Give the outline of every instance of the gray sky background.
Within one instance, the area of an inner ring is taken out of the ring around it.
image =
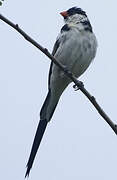
[[[0,178],[6,180],[24,180],[25,168],[28,159],[39,118],[39,112],[47,93],[47,79],[50,60],[44,55],[29,43],[19,34],[9,26],[0,21],[0,110]],[[116,180],[117,176],[117,138],[111,129],[100,116],[88,100],[80,91],[76,92],[72,89],[72,83],[63,94],[55,112],[51,122],[48,126],[30,174],[30,180],[42,179],[45,180],[93,180]],[[85,86],[96,98],[107,114],[111,117],[114,122],[117,122],[117,34],[117,24],[116,20],[117,14],[117,1],[96,0],[83,0],[75,1],[77,0],[41,1],[19,1],[13,0],[11,1],[5,0],[0,10],[2,14],[14,22],[19,24],[24,30],[42,45],[51,51],[56,38],[64,21],[58,13],[73,6],[78,6],[84,9],[88,15],[98,40],[99,48],[95,60],[87,71],[80,79],[84,82]]]

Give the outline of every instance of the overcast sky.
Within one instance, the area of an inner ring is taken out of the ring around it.
[[[30,180],[80,180],[116,180],[117,176],[117,137],[111,129],[100,116],[92,105],[80,91],[75,92],[72,87],[72,83],[63,94],[52,119],[48,126],[30,174]],[[21,35],[5,23],[0,21],[0,178],[6,180],[24,180],[25,168],[29,155],[39,119],[39,112],[47,93],[47,80],[50,60],[38,50],[29,43],[23,39]],[[0,12],[15,23],[17,23],[31,36],[50,51],[51,51],[56,38],[63,24],[63,19],[59,14],[60,11],[66,10],[73,6],[78,6],[86,11],[90,20],[98,40],[98,51],[95,59],[87,71],[80,79],[84,82],[86,88],[93,95],[94,95],[99,103],[112,120],[117,123],[117,24],[116,20],[117,14],[117,1],[97,0],[98,1],[90,0],[69,0],[49,1],[45,0],[41,1],[19,1],[13,0],[11,1],[5,0],[2,7],[0,7]]]

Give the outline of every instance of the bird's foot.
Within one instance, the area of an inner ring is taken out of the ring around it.
[[[82,81],[77,81],[79,82],[79,86],[75,85],[77,84],[73,85],[74,90],[76,91],[83,87],[84,87],[84,85]]]

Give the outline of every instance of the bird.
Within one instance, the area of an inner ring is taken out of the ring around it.
[[[64,20],[64,24],[60,31],[53,48],[52,54],[56,59],[59,62],[66,68],[71,71],[76,78],[78,78],[84,73],[91,63],[92,61],[95,57],[97,49],[97,39],[93,31],[91,24],[85,11],[80,8],[76,6],[60,13],[62,16]],[[28,162],[26,168],[27,166],[25,177],[28,177],[34,161],[36,155],[42,139],[44,133],[48,124],[52,118],[54,112],[61,96],[63,92],[71,82],[70,78],[67,77],[63,71],[52,62],[51,63],[49,72],[48,83],[48,92],[45,100],[40,111],[40,119],[35,136],[31,151]]]

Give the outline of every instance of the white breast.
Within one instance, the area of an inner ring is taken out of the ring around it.
[[[75,28],[73,28],[73,29],[65,34],[61,39],[61,43],[59,48],[56,54],[55,55],[56,59],[62,63],[62,64],[66,66],[78,77],[87,69],[91,62],[94,58],[96,53],[97,45],[97,43],[96,38],[94,34],[87,31],[79,31]]]
[[[79,31],[78,29],[74,28],[72,30],[68,31],[64,34],[62,34],[60,41],[61,41],[60,45],[55,55],[55,58],[64,65],[78,78],[81,74],[85,72],[85,71],[88,67],[95,56],[97,47],[97,42],[94,34],[87,31]],[[52,70],[51,81],[50,83],[55,91],[57,88],[59,93],[60,90],[60,94],[64,89],[71,81],[70,80],[70,79],[66,77],[62,71],[55,65],[53,65]]]
[[[83,34],[81,35],[79,35],[79,40],[80,46],[79,44],[79,49],[75,48],[74,47],[73,53],[74,51],[74,61],[71,71],[72,69],[72,72],[77,76],[75,77],[79,77],[82,73],[86,72],[85,71],[88,67],[94,58],[96,53],[97,47],[97,43],[96,38],[94,34],[89,32],[83,32]],[[75,57],[75,53],[76,55],[78,50],[79,51],[79,55],[76,59]]]

